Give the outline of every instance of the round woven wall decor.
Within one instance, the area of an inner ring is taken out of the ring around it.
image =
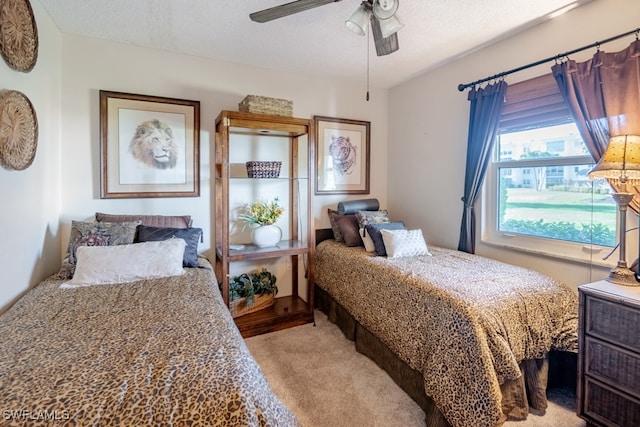
[[[5,91],[0,98],[0,164],[7,169],[20,170],[28,168],[34,160],[37,147],[38,131],[37,117],[30,101],[24,94],[18,91]]]
[[[38,35],[37,28],[32,9],[29,0],[0,0],[0,51],[7,64],[12,68],[18,71],[24,72],[28,72],[32,70],[36,63],[38,54]]]

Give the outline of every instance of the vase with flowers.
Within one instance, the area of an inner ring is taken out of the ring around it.
[[[270,201],[259,201],[246,205],[243,212],[239,216],[240,219],[252,227],[251,238],[252,243],[259,247],[269,247],[277,245],[280,241],[282,236],[282,231],[278,226],[274,225],[286,210],[280,204],[278,196]]]

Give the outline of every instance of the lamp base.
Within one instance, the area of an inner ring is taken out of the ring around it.
[[[612,283],[624,286],[640,286],[640,283],[636,280],[635,273],[631,270],[627,268],[616,267],[610,271],[609,276],[604,280],[606,280]]]

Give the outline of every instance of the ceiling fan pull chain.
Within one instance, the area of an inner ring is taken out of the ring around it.
[[[369,101],[370,96],[369,95],[369,83],[370,65],[370,61],[369,57],[370,53],[370,39],[367,34],[367,70],[366,75],[367,73],[366,80],[366,85],[367,89],[366,94],[366,101]]]

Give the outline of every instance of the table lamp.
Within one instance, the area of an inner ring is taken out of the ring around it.
[[[628,205],[632,200],[635,193],[628,193],[627,184],[640,184],[640,135],[621,135],[611,137],[607,148],[601,159],[589,173],[589,179],[605,178],[620,189],[611,195],[619,207],[619,258],[616,266],[610,272],[606,280],[612,283],[628,286],[640,286],[640,282],[636,279],[636,275],[629,268],[626,261],[626,217]],[[640,237],[639,239],[639,254],[640,252]]]

